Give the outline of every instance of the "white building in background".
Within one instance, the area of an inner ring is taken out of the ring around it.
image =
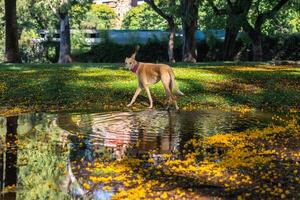
[[[96,4],[105,4],[111,7],[116,13],[118,17],[118,20],[115,28],[121,28],[121,25],[124,18],[127,12],[132,8],[144,3],[144,0],[94,0],[93,2]]]

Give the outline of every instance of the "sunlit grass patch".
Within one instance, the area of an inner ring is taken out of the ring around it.
[[[22,110],[41,111],[57,110],[58,111],[78,109],[79,110],[93,110],[98,111],[110,109],[128,109],[120,106],[129,102],[137,86],[136,76],[132,73],[124,68],[124,64],[104,64],[76,63],[67,65],[51,64],[42,64],[6,65],[2,64],[0,67],[0,95],[1,109],[4,114],[9,110],[14,110],[14,108],[22,108]],[[181,108],[185,110],[201,109],[207,107],[238,110],[239,107],[247,106],[253,110],[258,109],[279,111],[286,110],[292,107],[299,108],[300,96],[300,79],[299,68],[284,66],[275,66],[258,63],[258,66],[254,63],[238,65],[231,63],[216,63],[186,64],[178,63],[174,65],[174,69],[179,87],[186,95],[178,98],[178,103]],[[165,95],[162,85],[160,83],[151,87],[151,92],[155,101],[155,107],[160,109],[164,107]],[[134,108],[140,109],[144,107],[148,104],[147,95],[142,92],[142,96],[138,98]]]

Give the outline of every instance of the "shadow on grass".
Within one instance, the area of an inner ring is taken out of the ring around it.
[[[273,69],[272,67],[261,66],[255,67],[254,66],[246,69],[235,67],[204,67],[200,70],[206,70],[221,75],[225,75],[231,79],[231,84],[223,83],[214,83],[214,87],[209,90],[205,90],[202,84],[195,81],[179,78],[178,80],[190,85],[193,89],[189,93],[189,95],[194,94],[194,95],[205,94],[218,94],[232,104],[243,105],[248,105],[251,107],[258,109],[279,109],[283,107],[287,108],[292,107],[300,107],[299,103],[300,101],[300,75],[294,73],[299,71],[288,68],[277,68]]]

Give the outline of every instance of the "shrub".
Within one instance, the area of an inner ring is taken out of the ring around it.
[[[76,61],[83,62],[105,62],[107,63],[124,62],[125,58],[131,56],[135,50],[136,44],[117,44],[110,41],[106,41],[104,42],[92,47],[91,50],[87,53],[79,55],[75,55],[74,58]],[[146,44],[140,44],[140,49],[137,55],[137,60],[144,62],[168,62],[168,41],[149,40]],[[202,42],[197,44],[198,57],[197,61],[209,61],[210,58],[206,55],[210,52],[209,48],[205,42]],[[178,62],[182,59],[182,46],[181,42],[175,42],[174,52],[175,58]],[[215,60],[216,60],[216,56],[212,56]],[[211,51],[214,52],[215,50]]]
[[[19,46],[22,62],[27,63],[42,62],[46,62],[44,47],[38,43],[33,41],[33,39],[37,39],[38,37],[38,35],[35,30],[31,29],[33,30],[23,30],[19,41]]]
[[[263,60],[267,60],[265,61],[272,60],[300,60],[300,36],[299,32],[294,34],[289,34],[291,35],[283,34],[285,35],[267,36],[263,36],[262,38]],[[252,61],[253,52],[252,49],[251,43],[247,35],[245,34],[240,34],[240,36],[237,42],[237,44],[236,49],[240,49],[238,54],[238,60],[245,61]]]
[[[296,33],[298,34],[293,34],[286,37],[281,41],[283,42],[278,42],[280,48],[277,53],[275,59],[282,60],[300,60],[300,33]]]

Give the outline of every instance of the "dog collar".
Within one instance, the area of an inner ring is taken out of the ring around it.
[[[134,73],[136,73],[138,69],[139,65],[138,61],[133,67],[134,68],[129,69]]]

